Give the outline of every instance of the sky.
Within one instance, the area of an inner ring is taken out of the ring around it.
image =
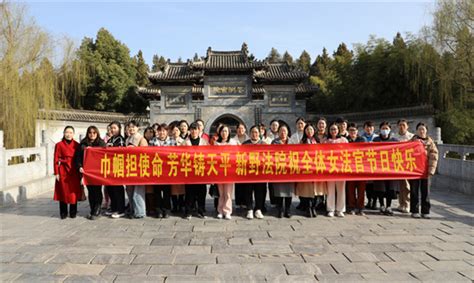
[[[341,42],[345,42],[351,49],[355,43],[366,43],[370,35],[385,38],[391,41],[397,32],[415,34],[425,25],[430,25],[432,18],[430,13],[434,4],[430,1],[374,1],[288,2],[197,2],[129,2],[125,1],[117,2],[108,1],[96,2],[77,1],[73,2],[60,2],[26,1],[29,11],[39,25],[56,37],[69,36],[79,45],[83,37],[95,38],[97,32],[102,26],[110,31],[114,37],[127,45],[134,56],[140,49],[149,65],[155,53],[175,61],[180,57],[184,60],[193,57],[195,53],[204,56],[209,45],[214,50],[240,50],[242,43],[246,42],[250,52],[258,59],[264,59],[273,46],[282,54],[287,49],[295,59],[304,50],[308,51],[313,59],[326,47],[331,54]]]

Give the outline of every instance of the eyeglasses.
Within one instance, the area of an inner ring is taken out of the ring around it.
[[[331,128],[333,129],[330,129],[330,131],[337,131],[339,130],[335,128]]]

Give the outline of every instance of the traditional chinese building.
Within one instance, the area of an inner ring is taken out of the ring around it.
[[[205,57],[196,61],[188,61],[184,63],[174,63],[168,62],[160,71],[148,74],[151,86],[139,88],[139,92],[150,100],[150,123],[161,122],[170,123],[171,121],[184,119],[188,121],[193,121],[199,118],[205,121],[205,132],[213,132],[219,123],[225,123],[233,127],[240,122],[244,123],[248,128],[254,124],[262,122],[268,125],[272,119],[281,119],[285,121],[293,128],[297,117],[306,115],[306,98],[315,92],[316,88],[308,84],[308,73],[286,63],[271,63],[250,58],[245,42],[239,51],[213,51],[210,46]]]

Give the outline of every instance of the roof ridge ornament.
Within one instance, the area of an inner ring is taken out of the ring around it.
[[[244,41],[241,47],[241,51],[244,58],[244,60],[247,64],[249,58],[248,57],[248,47],[246,43]]]

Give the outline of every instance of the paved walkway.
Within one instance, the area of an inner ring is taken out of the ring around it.
[[[347,215],[345,219],[332,219],[322,216],[310,220],[298,215],[290,219],[278,219],[271,215],[262,220],[246,220],[242,213],[229,221],[211,218],[204,220],[194,218],[190,221],[175,217],[165,220],[149,218],[140,220],[102,218],[92,222],[84,218],[89,207],[84,203],[80,205],[78,219],[59,220],[57,204],[51,201],[51,193],[26,202],[18,206],[0,209],[1,236],[0,241],[0,281],[63,282],[134,282],[151,281],[155,282],[212,281],[270,282],[355,281],[417,281],[470,282],[474,279],[473,198],[453,193],[435,191],[432,195],[433,212],[431,220],[415,220],[406,215],[397,214],[393,217],[370,214],[364,217]]]

